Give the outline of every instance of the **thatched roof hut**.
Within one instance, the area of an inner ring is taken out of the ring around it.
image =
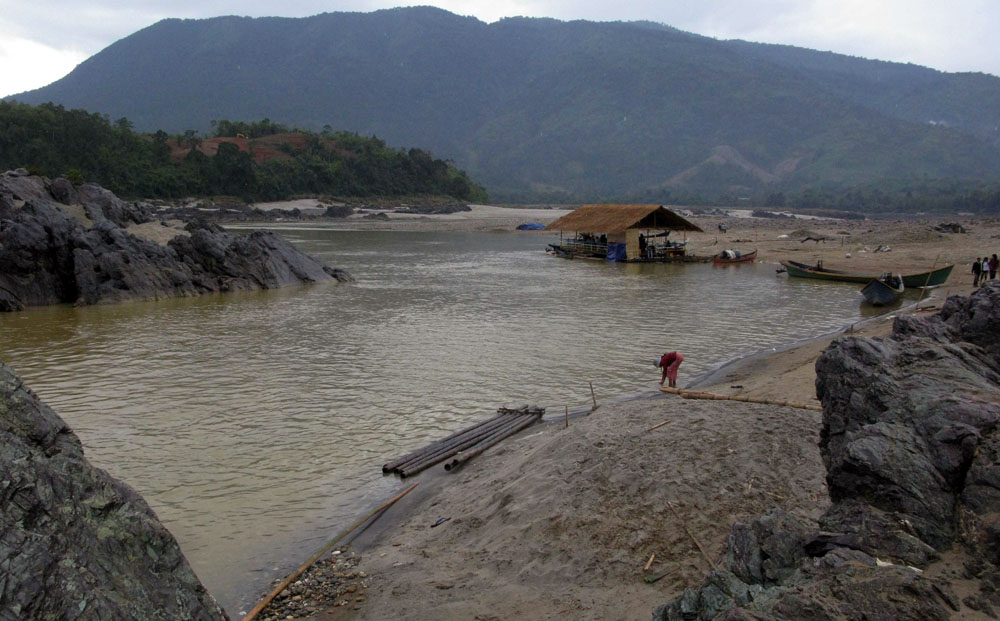
[[[699,227],[661,205],[592,204],[583,206],[549,224],[546,230],[570,231],[580,236],[565,243],[560,236],[559,250],[571,255],[602,257],[609,261],[625,260],[630,261],[644,261],[665,260],[685,256],[685,243],[668,241],[667,236],[673,231],[703,232]],[[644,238],[641,230],[657,230],[664,231]]]
[[[661,205],[637,204],[590,204],[581,207],[549,224],[547,230],[588,232],[613,234],[622,233],[630,229],[657,229],[662,230],[704,232],[699,227]]]

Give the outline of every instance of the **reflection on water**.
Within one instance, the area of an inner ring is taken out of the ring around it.
[[[579,406],[590,401],[589,381],[599,397],[653,390],[660,374],[652,363],[663,351],[676,349],[686,354],[679,384],[728,359],[835,329],[860,317],[858,286],[775,276],[774,265],[616,265],[546,256],[547,236],[488,233],[357,232],[288,228],[282,232],[304,250],[354,274],[358,283],[90,308],[57,307],[0,316],[0,355],[81,437],[90,461],[138,489],[181,543],[184,552],[207,587],[233,615],[247,608],[273,577],[286,573],[331,536],[401,484],[380,474],[385,461],[508,405]]]

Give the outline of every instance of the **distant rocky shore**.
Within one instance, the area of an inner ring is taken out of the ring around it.
[[[687,589],[682,597],[659,608],[655,620],[835,619],[839,618],[948,619],[955,613],[972,611],[996,619],[1000,609],[1000,372],[1000,284],[991,284],[967,297],[951,296],[936,316],[922,317],[900,315],[886,338],[845,337],[835,340],[816,362],[817,392],[824,409],[820,444],[832,504],[816,525],[777,511],[733,528],[727,542],[726,568],[711,572],[699,589]]]
[[[140,225],[169,227],[147,203],[126,203],[110,192],[94,184],[75,186],[65,179],[50,180],[19,170],[0,174],[0,311],[14,311],[29,307],[62,303],[97,304],[127,300],[187,296],[226,291],[262,289],[317,282],[354,280],[347,272],[329,267],[297,250],[294,246],[273,232],[255,231],[246,236],[229,234],[216,225],[193,219],[163,244],[130,233],[128,229]]]
[[[161,201],[147,204],[149,208],[159,219],[178,219],[186,222],[194,220],[207,220],[224,223],[255,222],[310,221],[336,219],[388,220],[391,214],[401,214],[421,216],[444,215],[471,211],[471,207],[465,203],[456,202],[449,197],[423,197],[344,199],[332,197],[283,201],[276,203],[247,203],[234,197],[224,197],[174,203]]]

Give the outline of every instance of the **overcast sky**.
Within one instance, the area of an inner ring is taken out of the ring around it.
[[[996,42],[1000,20],[1000,0],[698,0],[431,0],[417,4],[430,4],[460,15],[472,15],[488,23],[507,16],[551,17],[562,20],[622,21],[649,20],[710,37],[787,44],[869,58],[913,63],[951,72],[970,71],[1000,75],[1000,55]],[[0,7],[0,97],[44,86],[68,74],[76,65],[112,43],[164,18],[204,18],[226,15],[305,17],[323,12],[344,11],[365,12],[409,4],[387,0],[287,0],[283,2],[248,0],[2,0]]]

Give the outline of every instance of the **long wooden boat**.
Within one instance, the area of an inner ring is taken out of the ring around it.
[[[861,293],[865,300],[874,306],[883,306],[892,304],[898,301],[905,289],[905,283],[900,275],[887,274],[882,275],[878,279],[874,279],[862,288]]]
[[[880,274],[871,274],[851,272],[826,268],[821,265],[812,266],[789,260],[781,260],[780,264],[787,269],[789,276],[849,282],[864,284],[879,278]],[[913,288],[938,286],[945,283],[955,265],[949,265],[938,269],[901,276],[906,287]]]
[[[725,264],[746,262],[750,262],[754,261],[757,255],[757,249],[756,249],[750,253],[745,254],[741,254],[737,257],[733,258],[725,258],[722,253],[718,254],[713,257],[713,264],[719,265],[720,264]]]

